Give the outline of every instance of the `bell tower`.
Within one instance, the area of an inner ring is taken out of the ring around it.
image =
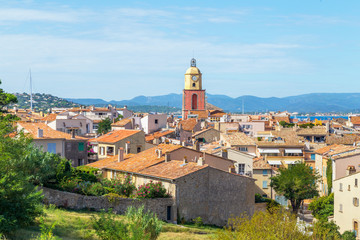
[[[189,114],[197,114],[201,111],[205,111],[205,90],[202,89],[202,74],[196,66],[196,59],[192,58],[190,64],[190,68],[188,68],[185,74],[185,87],[183,91],[182,116],[184,120],[187,119]]]

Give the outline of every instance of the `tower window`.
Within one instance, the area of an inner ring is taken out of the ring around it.
[[[191,85],[194,87],[197,85],[194,83]]]
[[[197,109],[197,96],[198,95],[194,94],[192,96],[192,108],[193,110]]]

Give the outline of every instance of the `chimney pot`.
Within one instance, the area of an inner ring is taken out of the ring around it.
[[[204,165],[204,161],[203,157],[199,157],[198,161],[197,162],[198,167],[199,166],[203,166]]]
[[[187,157],[185,156],[184,155],[183,162],[185,165],[188,161],[187,162]]]
[[[165,154],[165,162],[170,162],[171,161],[170,154],[171,153],[167,152]]]
[[[227,149],[222,149],[221,151],[222,157],[227,159],[228,158],[228,154]]]
[[[118,162],[124,161],[124,148],[122,147],[119,148],[118,157]]]
[[[128,154],[130,153],[130,142],[126,142],[125,145],[125,153]]]
[[[161,158],[162,154],[162,150],[160,147],[157,152],[158,156],[156,157]]]
[[[43,129],[38,128],[37,136],[38,138],[42,138],[43,136]]]

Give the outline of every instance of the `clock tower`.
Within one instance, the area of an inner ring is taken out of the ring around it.
[[[205,111],[205,90],[202,89],[202,74],[196,66],[196,61],[193,57],[191,60],[190,68],[188,68],[185,74],[185,87],[183,91],[182,115],[183,120],[187,119],[189,114],[195,114],[201,111]]]

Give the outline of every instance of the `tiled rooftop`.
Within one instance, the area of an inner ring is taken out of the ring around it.
[[[193,118],[188,118],[190,119],[180,121],[179,125],[181,126],[183,130],[188,131],[192,131],[194,128],[198,123],[197,119]]]
[[[154,140],[156,138],[158,138],[171,134],[175,132],[174,130],[169,130],[165,131],[161,131],[155,132],[152,134],[147,135],[145,138],[145,140],[146,142]]]
[[[130,136],[140,132],[140,130],[115,130],[117,131],[112,131],[108,133],[97,138],[90,139],[89,141],[94,142],[100,142],[111,143],[115,143]]]
[[[132,119],[130,118],[126,118],[124,119],[123,119],[114,123],[111,124],[111,126],[115,126],[122,127],[129,123],[131,123]]]
[[[255,141],[253,139],[249,137],[245,134],[241,132],[233,132],[235,133],[223,134],[222,135],[223,137],[226,142],[232,146],[237,145],[249,146],[250,145],[255,145]]]

